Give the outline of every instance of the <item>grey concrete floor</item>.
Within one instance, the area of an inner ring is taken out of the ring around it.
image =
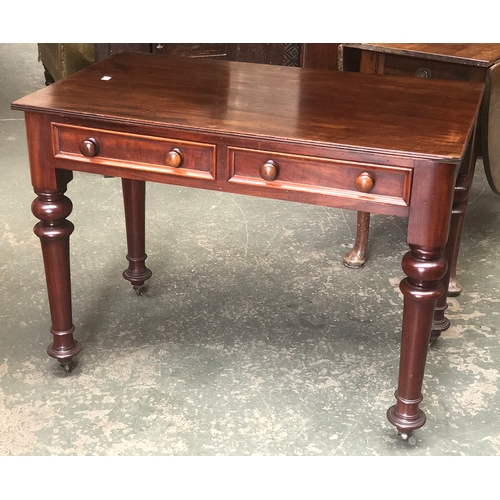
[[[137,297],[121,274],[127,264],[120,180],[76,172],[67,194],[73,200],[72,273],[75,335],[84,348],[74,372],[68,375],[44,351],[52,339],[39,242],[31,230],[36,221],[29,210],[34,196],[30,185],[23,115],[10,109],[11,101],[44,86],[43,69],[37,59],[36,45],[2,44],[0,48],[0,300],[0,455],[126,455],[483,456],[500,455],[499,389],[500,361],[500,199],[489,188],[479,159],[464,231],[458,277],[465,292],[449,301],[448,316],[453,324],[429,353],[422,406],[428,422],[409,442],[402,442],[384,414],[393,403],[398,371],[402,298],[398,286],[403,275],[400,262],[406,250],[404,218],[373,216],[368,263],[360,270],[345,269],[340,259],[354,239],[355,212],[162,185],[147,185],[147,262],[153,273],[147,294]]]

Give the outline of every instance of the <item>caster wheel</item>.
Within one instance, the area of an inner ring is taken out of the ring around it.
[[[460,295],[463,290],[463,288],[460,284],[456,279],[457,278],[450,278],[449,286],[448,291],[448,296],[451,297],[455,297]]]
[[[401,439],[401,440],[406,442],[410,445],[413,446],[416,444],[416,440],[412,435],[411,433],[401,433],[400,431],[399,435]]]
[[[139,286],[133,286],[134,292],[135,290],[136,295],[140,296],[144,294],[145,293],[147,289],[146,285],[143,285]]]
[[[361,258],[355,256],[353,257],[348,253],[344,255],[343,259],[343,263],[345,267],[352,269],[358,269],[362,268],[365,262],[365,259],[359,259]]]
[[[76,365],[76,364],[72,359],[71,361],[63,363],[60,363],[60,365],[67,374],[71,373],[75,367]]]

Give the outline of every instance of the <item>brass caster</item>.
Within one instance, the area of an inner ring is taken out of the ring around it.
[[[350,252],[346,253],[343,257],[343,262],[344,266],[353,269],[357,269],[362,268],[364,264],[366,259],[353,250]]]
[[[352,269],[359,269],[363,267],[365,261],[353,262],[343,260],[343,263],[345,267]]]
[[[454,278],[450,278],[450,280],[448,290],[448,296],[451,297],[455,297],[460,295],[463,290],[463,288],[457,280],[456,277]]]
[[[408,432],[402,432],[398,431],[398,434],[401,440],[407,443],[411,446],[415,446],[417,444],[417,440],[413,437],[413,435],[412,431]]]
[[[413,437],[411,432],[406,433],[398,432],[399,436],[400,436],[401,440],[407,442],[409,445],[414,446],[416,443],[416,439]]]
[[[136,295],[140,296],[144,294],[145,293],[147,289],[146,285],[142,285],[138,286],[133,286],[134,292],[135,290]]]
[[[435,346],[439,337],[431,337],[429,341],[429,347],[431,348]]]
[[[60,366],[64,369],[65,373],[69,374],[70,373],[72,372],[76,365],[76,362],[72,360],[68,362],[66,362],[60,363]]]

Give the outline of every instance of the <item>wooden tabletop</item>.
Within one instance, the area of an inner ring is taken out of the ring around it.
[[[364,74],[202,59],[174,58],[151,54],[121,53],[110,57],[13,103],[12,109],[60,114],[70,116],[193,130],[306,143],[332,144],[339,147],[452,161],[459,159],[473,126],[484,86],[477,83],[385,77]]]
[[[488,43],[427,43],[393,44],[382,43],[378,44],[343,44],[343,46],[387,53],[432,59],[445,61],[454,63],[485,67],[489,67],[500,59],[500,44]]]

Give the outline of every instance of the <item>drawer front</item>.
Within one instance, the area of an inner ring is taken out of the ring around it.
[[[170,175],[215,180],[216,172],[216,146],[209,144],[174,140],[151,136],[146,136],[56,123],[52,123],[52,136],[54,157],[86,163],[93,163],[130,169],[164,173]]]
[[[383,73],[387,75],[398,76],[412,76],[426,78],[466,81],[478,81],[483,82],[485,78],[485,68],[469,65],[429,59],[391,54],[385,54]]]
[[[394,205],[409,206],[412,176],[412,169],[407,167],[398,167],[364,163],[358,163],[304,156],[283,154],[257,150],[228,147],[228,182],[243,185],[259,186],[274,189],[305,192],[371,201]]]

